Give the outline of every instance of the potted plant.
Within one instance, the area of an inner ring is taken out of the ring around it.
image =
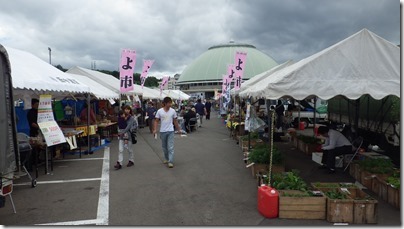
[[[389,177],[387,179],[388,186],[387,187],[387,194],[388,198],[387,199],[388,203],[392,205],[397,208],[400,208],[400,184],[401,186],[400,179],[400,174],[398,170],[397,170]]]
[[[270,150],[269,146],[265,144],[266,145],[258,145],[250,152],[248,156],[250,164],[251,163],[255,163],[251,166],[252,170],[252,174],[254,177],[259,173],[263,174],[267,174],[268,170],[269,170],[270,156]],[[285,171],[284,162],[284,158],[280,150],[275,147],[273,147],[272,164],[272,173],[284,172]]]
[[[325,219],[326,215],[326,199],[322,192],[314,192],[308,189],[306,182],[299,176],[297,169],[292,171],[279,174],[274,174],[273,179],[273,187],[278,190],[279,194],[279,218],[296,219]]]
[[[297,137],[298,141],[297,148],[301,151],[307,154],[311,155],[311,153],[316,151],[316,150],[321,144],[322,140],[318,138],[312,136],[300,135],[298,136]]]
[[[377,176],[378,177],[383,180],[384,180],[393,173],[394,169],[394,166],[391,160],[382,158],[367,158],[367,159],[360,161],[359,160],[359,165],[361,172],[360,179],[360,183],[366,187],[370,189],[372,189],[372,186],[373,178]],[[375,192],[378,190],[373,190]]]
[[[260,139],[259,140],[259,136],[258,132],[251,132],[250,135],[250,147],[253,148],[257,145],[260,145],[265,143]],[[241,145],[242,149],[248,151],[249,151],[248,147],[249,143],[248,144],[249,138],[248,134],[240,137]]]
[[[333,190],[332,190],[325,192],[326,199],[327,205],[326,203],[327,209],[327,216],[326,218],[328,222],[341,223],[353,223],[353,199],[349,198],[347,194],[337,189]]]

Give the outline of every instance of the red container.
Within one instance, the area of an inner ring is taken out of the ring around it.
[[[258,189],[258,211],[264,216],[268,218],[277,218],[278,216],[279,208],[278,210],[279,202],[279,194],[277,190],[271,187],[264,185],[265,186],[260,186]]]
[[[304,130],[305,128],[305,122],[300,122],[299,125],[299,130]]]

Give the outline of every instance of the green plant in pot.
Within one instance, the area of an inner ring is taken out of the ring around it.
[[[259,135],[258,132],[251,132],[250,134],[250,138],[251,140],[254,139],[259,139]],[[248,141],[249,137],[248,138],[248,134],[246,135],[244,135],[239,138],[243,141]]]
[[[389,174],[393,173],[394,169],[394,166],[391,160],[382,158],[378,158],[372,159],[374,158],[370,159],[366,159],[359,162],[359,164],[360,168],[371,173],[376,174]]]
[[[255,163],[256,164],[269,164],[270,162],[270,150],[269,146],[265,144],[266,145],[258,145],[251,151],[249,155],[249,159],[250,161]],[[283,164],[284,158],[280,151],[275,147],[273,148],[272,163],[272,164],[277,165]]]
[[[308,191],[308,187],[306,183],[299,175],[299,171],[295,170],[290,171],[292,172],[287,172],[279,174],[274,174],[273,179],[272,187],[273,187],[278,190],[297,190],[301,191],[306,192]]]
[[[394,172],[391,176],[387,178],[387,183],[388,183],[394,187],[395,188],[400,189],[401,182],[400,179],[400,174],[399,170],[398,170]]]

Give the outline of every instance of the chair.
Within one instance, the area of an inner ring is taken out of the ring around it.
[[[198,127],[197,118],[190,118],[188,124],[188,129],[191,133],[192,131],[191,127],[194,127],[194,130],[197,130]]]
[[[344,155],[344,159],[345,159],[346,156],[351,156],[351,159],[350,157],[349,161],[343,171],[345,172],[347,168],[348,168],[350,164],[358,153],[363,143],[363,137],[358,137],[351,143],[352,145],[352,150],[353,154],[348,154]],[[342,161],[339,163],[341,163],[345,160],[340,160]]]
[[[20,156],[20,165],[23,170],[24,170],[31,182],[31,186],[35,188],[37,183],[36,179],[33,179],[29,172],[27,170],[25,166],[26,162],[28,161],[30,157],[32,152],[32,148],[30,145],[29,141],[30,137],[24,133],[17,133],[17,137],[19,150]]]

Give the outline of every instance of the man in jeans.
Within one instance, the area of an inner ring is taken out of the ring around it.
[[[174,167],[173,163],[174,157],[174,130],[173,123],[179,133],[181,133],[181,129],[178,123],[177,119],[177,115],[174,109],[171,108],[172,102],[171,97],[165,97],[163,100],[163,107],[158,110],[155,116],[155,120],[154,124],[153,133],[156,137],[157,132],[157,128],[159,121],[161,121],[160,130],[160,137],[162,141],[162,146],[164,154],[164,159],[163,163],[168,165],[169,169]]]
[[[205,116],[206,114],[206,109],[204,104],[202,104],[201,99],[198,99],[197,102],[194,107],[195,107],[196,113],[200,115],[199,116],[200,122],[199,127],[201,127],[204,114]]]

